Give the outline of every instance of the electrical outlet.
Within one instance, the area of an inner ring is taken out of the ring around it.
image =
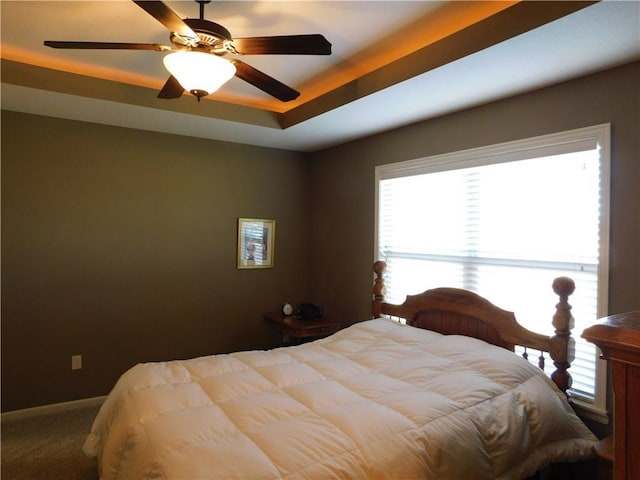
[[[71,358],[71,369],[73,370],[77,370],[82,368],[82,356],[80,355],[73,355]]]

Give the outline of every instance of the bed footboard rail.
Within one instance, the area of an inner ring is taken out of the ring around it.
[[[575,356],[575,342],[571,335],[574,322],[568,299],[575,289],[574,281],[567,277],[556,278],[552,285],[553,290],[559,298],[552,321],[555,331],[551,337],[528,330],[517,322],[514,313],[501,309],[482,297],[470,291],[454,288],[436,288],[417,295],[408,295],[402,304],[393,304],[385,302],[385,289],[384,273],[387,267],[386,262],[378,260],[373,267],[375,274],[372,309],[373,317],[387,316],[405,319],[407,324],[445,334],[453,334],[471,336],[513,351],[516,346],[525,347],[525,359],[529,348],[540,351],[539,366],[544,369],[544,353],[548,353],[552,360],[555,368],[550,377],[562,391],[566,392],[571,385],[572,379],[568,371]]]

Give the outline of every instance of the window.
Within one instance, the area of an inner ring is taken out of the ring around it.
[[[386,287],[389,301],[402,302],[406,295],[441,286],[464,288],[479,293],[503,308],[514,311],[519,321],[532,330],[547,334],[553,333],[551,321],[557,299],[551,288],[553,278],[567,275],[576,281],[576,291],[570,298],[575,324],[576,357],[570,370],[573,380],[571,395],[595,414],[605,415],[606,370],[598,359],[595,346],[579,337],[582,330],[607,313],[609,168],[609,124],[377,167],[377,227],[376,250],[378,258],[387,261]]]

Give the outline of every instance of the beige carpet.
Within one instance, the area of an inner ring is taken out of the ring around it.
[[[1,460],[0,479],[5,480],[98,480],[96,461],[86,457],[82,451],[82,446],[100,406],[89,405],[54,413],[39,413],[25,418],[2,420],[1,427]]]

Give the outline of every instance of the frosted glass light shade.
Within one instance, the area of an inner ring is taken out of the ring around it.
[[[216,55],[207,53],[190,51],[183,51],[169,54],[163,58],[163,62],[166,68],[176,79],[184,89],[190,92],[199,98],[205,96],[214,92],[235,75],[236,69],[232,63]]]

